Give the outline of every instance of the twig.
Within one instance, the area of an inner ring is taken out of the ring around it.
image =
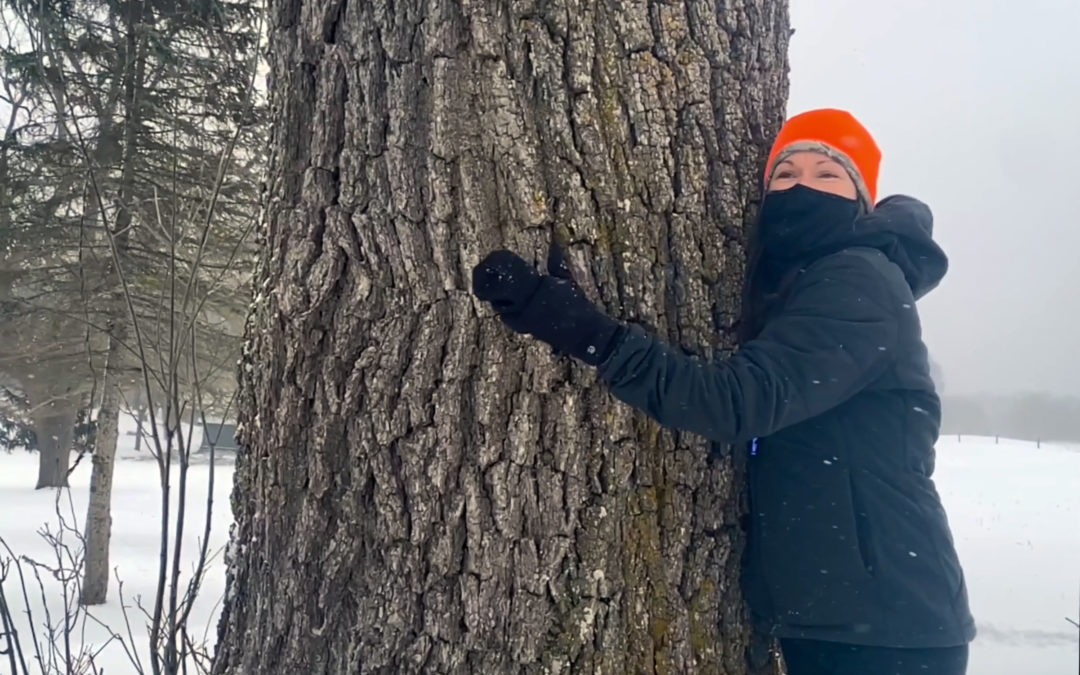
[[[0,546],[2,546],[13,563],[19,576],[19,583],[22,594],[24,606],[36,659],[40,667],[44,670],[45,664],[36,630],[34,617],[25,576],[22,567],[20,560],[15,554],[1,535],[0,538]]]
[[[44,629],[48,631],[49,644],[52,648],[48,651],[50,667],[55,668],[56,654],[56,641],[55,630],[46,596],[44,585],[39,572],[39,567],[45,567],[34,561],[24,556],[23,561],[28,563],[31,567],[39,589],[45,617],[45,622]],[[41,667],[45,667],[44,662]],[[27,606],[29,609],[29,602]]]
[[[0,622],[2,622],[3,633],[7,646],[0,654],[6,654],[9,658],[9,664],[13,675],[20,672],[24,675],[29,675],[22,649],[21,640],[11,612],[4,587],[4,583],[8,578],[10,567],[13,561],[4,559],[0,564]]]
[[[133,647],[135,643],[128,611],[128,606],[124,600],[123,587],[123,583],[119,576],[118,571],[114,570],[118,586],[118,592],[128,638]],[[146,672],[138,655],[138,650],[134,650],[134,653],[129,653],[129,657],[136,668],[138,675],[142,675]]]

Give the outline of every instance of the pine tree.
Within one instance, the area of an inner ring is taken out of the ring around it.
[[[6,19],[16,27],[3,51],[5,68],[26,94],[18,119],[28,120],[25,133],[14,144],[24,170],[19,194],[9,194],[3,207],[6,269],[12,270],[7,296],[12,320],[35,346],[44,334],[70,344],[72,334],[84,338],[75,354],[84,369],[82,376],[59,370],[60,360],[28,348],[9,358],[8,376],[19,384],[33,407],[56,395],[35,383],[64,388],[64,400],[90,398],[97,410],[83,603],[103,603],[108,582],[111,477],[121,408],[135,389],[146,390],[151,414],[159,416],[163,433],[182,463],[187,458],[181,416],[191,422],[202,413],[225,410],[235,387],[234,370],[252,265],[249,235],[256,211],[263,113],[253,86],[262,17],[255,2],[88,0],[45,2],[3,0]],[[39,487],[66,482],[70,437],[61,437],[57,450],[60,477],[39,480]]]

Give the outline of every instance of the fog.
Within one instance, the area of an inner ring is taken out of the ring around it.
[[[1008,394],[1033,390],[1080,396],[1080,359],[1073,353],[1080,345],[1080,158],[1080,51],[1073,43],[1080,29],[1080,0],[839,0],[790,0],[792,26],[790,115],[814,107],[841,107],[853,111],[875,134],[884,152],[879,197],[900,191],[928,202],[936,216],[936,236],[951,258],[951,269],[942,286],[920,304],[927,342],[943,370],[945,392]]]
[[[791,0],[792,37],[790,115],[816,106],[851,109],[875,134],[884,153],[879,197],[900,191],[928,202],[935,214],[937,238],[951,258],[951,269],[942,286],[920,303],[927,343],[944,371],[945,391],[1009,393],[1031,390],[1080,395],[1080,259],[1080,50],[1074,44],[1080,25],[1080,3],[1075,0],[873,0]]]

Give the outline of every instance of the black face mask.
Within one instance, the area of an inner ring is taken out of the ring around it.
[[[860,201],[820,191],[801,185],[797,185],[789,189],[767,193],[762,203],[757,234],[757,244],[761,249],[761,253],[768,258],[789,260],[800,259],[828,246],[831,241],[839,240],[851,232],[853,224],[861,212]]]

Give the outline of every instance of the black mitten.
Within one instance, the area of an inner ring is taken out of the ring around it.
[[[548,275],[541,275],[521,257],[509,251],[501,250],[490,254],[473,269],[473,292],[481,300],[489,302],[505,324],[516,332],[531,335],[551,345],[556,351],[571,355],[591,365],[599,365],[607,356],[621,330],[621,325],[590,302],[573,278],[560,248],[552,243],[548,258]]]

